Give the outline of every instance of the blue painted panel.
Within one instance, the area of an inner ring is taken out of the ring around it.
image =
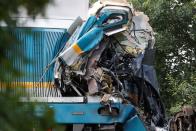
[[[87,19],[87,20],[82,26],[80,30],[79,37],[77,38],[80,38],[81,37],[93,27],[97,20],[96,16],[92,16]]]
[[[17,39],[21,41],[21,45],[20,43],[17,48],[20,48],[25,56],[29,59],[31,63],[23,64],[23,60],[18,59],[14,62],[16,67],[17,68],[22,72],[24,73],[24,76],[16,80],[16,81],[23,82],[38,82],[38,81],[42,74],[44,70],[44,69],[51,61],[55,56],[59,50],[63,47],[68,39],[69,35],[66,31],[66,29],[55,29],[35,28],[17,28],[11,33],[15,35],[16,35]],[[43,82],[49,82],[53,80],[53,65],[46,74],[46,75],[43,80]]]
[[[113,104],[112,107],[120,108],[119,115],[115,116],[105,116],[101,115],[97,112],[100,107],[104,107],[99,103],[95,103],[79,104],[65,104],[61,103],[57,104],[56,103],[54,104],[49,104],[49,108],[50,107],[54,110],[55,114],[55,121],[59,124],[109,124],[120,123],[124,123],[128,120],[134,116],[135,116],[136,112],[132,105],[128,104]]]
[[[124,126],[124,131],[147,131],[143,123],[137,115],[127,121]]]
[[[97,46],[103,38],[104,33],[102,29],[100,28],[95,27],[93,28],[87,33],[80,38],[77,42],[78,46],[80,47],[82,51],[87,52],[91,50]]]

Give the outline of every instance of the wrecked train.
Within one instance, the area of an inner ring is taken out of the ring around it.
[[[159,95],[159,87],[156,76],[156,72],[153,65],[154,55],[155,52],[154,47],[155,42],[154,33],[148,22],[149,20],[147,16],[141,12],[135,11],[132,6],[125,0],[98,0],[89,11],[89,15],[88,19],[84,21],[78,17],[68,29],[60,24],[56,24],[65,17],[58,17],[58,19],[48,20],[50,26],[42,28],[39,25],[44,23],[43,18],[36,21],[35,25],[29,28],[17,28],[13,32],[19,40],[24,43],[24,47],[18,47],[24,49],[24,55],[35,61],[35,64],[22,65],[22,61],[15,60],[16,67],[21,71],[25,73],[25,77],[19,78],[10,85],[29,87],[24,89],[28,97],[21,98],[21,101],[28,102],[46,102],[54,111],[56,124],[66,125],[67,130],[82,131],[94,131],[98,130],[105,131],[112,130],[110,131],[121,130],[128,131],[132,130],[134,131],[157,130],[165,128],[165,111]],[[73,3],[79,3],[79,8],[84,7],[85,11],[88,4],[88,0],[72,0]],[[56,1],[56,5],[63,5],[62,8],[63,11],[68,1],[60,0]],[[51,13],[55,12],[56,8],[52,7]],[[31,34],[25,33],[31,30]],[[44,66],[47,69],[43,72]],[[54,16],[58,16],[56,13]],[[29,23],[33,23],[31,20]],[[4,89],[0,87],[0,90]]]
[[[148,22],[148,17],[141,12],[134,11],[132,5],[125,1],[120,1],[100,0],[93,5],[93,6],[89,11],[89,18],[83,23],[81,19],[77,18],[76,20],[68,30],[72,34],[69,39],[59,53],[57,58],[55,59],[54,78],[54,82],[55,88],[59,89],[63,97],[86,97],[86,101],[88,104],[88,98],[94,98],[101,105],[98,111],[99,115],[117,117],[122,117],[123,110],[115,105],[117,101],[121,106],[130,105],[135,111],[134,115],[126,116],[126,121],[120,121],[116,119],[112,120],[108,123],[98,122],[93,123],[93,120],[88,122],[81,123],[84,124],[83,130],[91,129],[92,130],[102,130],[106,129],[121,130],[125,129],[126,130],[155,130],[156,127],[164,127],[165,117],[165,111],[159,95],[159,89],[155,70],[153,65],[154,53],[154,43],[155,45],[154,33]],[[129,123],[133,118],[137,115],[137,119],[143,121],[140,127],[135,127]]]
[[[73,0],[69,1],[61,0],[54,0],[54,4],[50,5],[46,8],[46,17],[37,16],[34,21],[22,10],[21,14],[15,18],[18,22],[17,27],[9,32],[17,38],[22,44],[13,44],[17,49],[21,49],[22,53],[33,63],[24,64],[24,61],[19,58],[13,60],[14,67],[25,74],[13,80],[10,75],[6,75],[11,82],[8,84],[12,87],[27,87],[25,88],[17,88],[17,92],[21,92],[21,102],[38,102],[38,110],[35,112],[40,115],[45,110],[42,103],[46,103],[54,112],[55,122],[59,125],[61,125],[63,130],[74,131],[131,131],[155,131],[163,131],[167,130],[172,131],[194,131],[196,128],[196,112],[195,108],[188,106],[183,107],[182,111],[177,113],[168,123],[165,120],[165,114],[164,107],[160,99],[159,88],[153,63],[155,50],[154,49],[155,40],[153,31],[148,22],[149,20],[147,16],[141,12],[135,11],[131,4],[124,0],[100,0],[95,3],[89,11],[89,16],[86,20],[86,15],[88,11],[89,0]],[[0,83],[0,91],[5,91],[5,83]],[[78,17],[73,23],[73,21],[79,14],[82,18]],[[2,22],[0,26],[5,26]]]

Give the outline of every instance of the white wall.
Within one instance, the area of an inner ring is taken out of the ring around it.
[[[68,28],[73,21],[76,17],[80,16],[84,19],[86,19],[88,12],[89,4],[89,0],[52,0],[54,1],[53,4],[48,5],[48,6],[46,9],[45,17],[38,15],[35,20],[33,20],[26,15],[26,11],[25,10],[21,8],[20,14],[14,17],[19,20],[19,22],[18,26],[21,27],[36,27],[55,28]]]

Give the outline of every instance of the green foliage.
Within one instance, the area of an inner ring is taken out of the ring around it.
[[[46,107],[48,106],[44,106],[44,110],[41,116],[36,115],[36,110],[38,105],[34,103],[25,103],[19,102],[19,97],[13,90],[9,87],[7,83],[15,78],[22,76],[22,72],[19,72],[13,65],[14,60],[23,59],[23,65],[30,61],[24,56],[22,51],[18,47],[23,44],[21,41],[17,41],[15,34],[11,33],[17,24],[17,20],[12,17],[14,14],[18,14],[21,7],[27,10],[27,14],[33,19],[35,18],[38,13],[44,15],[44,9],[46,5],[51,1],[47,0],[31,0],[33,1],[25,0],[0,0],[0,22],[8,26],[6,27],[0,27],[0,54],[1,52],[0,59],[0,82],[3,86],[8,88],[0,88],[1,92],[0,93],[0,131],[29,131],[34,129],[37,131],[43,131],[49,128],[54,126],[53,116],[53,112]]]
[[[52,2],[49,0],[35,0],[31,1],[27,0],[8,0],[10,1],[4,0],[0,0],[0,18],[1,24],[7,25],[7,27],[6,28],[1,26],[0,29],[0,53],[1,51],[0,60],[0,81],[7,81],[12,78],[17,77],[18,77],[22,74],[18,70],[14,68],[12,63],[14,60],[22,58],[24,60],[24,64],[28,62],[29,62],[23,55],[22,51],[18,47],[17,49],[18,44],[22,44],[22,42],[18,41],[17,40],[14,34],[10,34],[10,33],[17,24],[17,20],[13,16],[18,14],[19,13],[20,13],[21,8],[26,9],[27,13],[32,19],[36,17],[37,14],[41,14],[44,15],[44,10],[47,3]]]
[[[31,1],[27,0],[11,0],[7,1],[5,0],[1,0],[0,3],[1,7],[0,8],[0,18],[1,22],[2,20],[6,22],[4,23],[8,23],[9,26],[13,25],[16,21],[12,18],[10,17],[14,14],[18,14],[20,9],[18,8],[25,7],[23,8],[27,9],[27,13],[30,17],[34,17],[38,14],[41,13],[43,16],[44,12],[45,6],[50,0],[35,0]]]
[[[9,92],[0,94],[0,106],[1,104],[0,113],[0,130],[3,131],[29,131],[34,129],[37,131],[44,131],[54,126],[53,114],[52,110],[48,109],[46,105],[42,105],[44,109],[40,117],[38,114],[36,109],[38,108],[38,105],[34,103],[25,103],[19,102],[18,97],[13,95],[12,94],[10,90]]]
[[[189,104],[196,105],[196,83],[196,69],[195,71],[196,63],[195,61],[196,51],[196,4],[195,0],[156,0],[158,1],[150,0],[131,0],[136,9],[143,11],[150,17],[150,22],[156,34],[156,66],[159,80],[161,88],[161,95],[166,107],[168,112],[171,113],[178,110],[181,105],[185,104]]]
[[[181,81],[181,80],[175,78],[168,74],[167,74],[166,78],[168,86],[172,88],[168,88],[166,93],[166,97],[171,101],[167,104],[171,107],[168,109],[170,113],[179,112],[177,111],[181,110],[182,105],[186,104],[195,105],[196,105],[196,79],[195,81],[196,76],[191,76],[191,82],[190,82],[186,80]]]

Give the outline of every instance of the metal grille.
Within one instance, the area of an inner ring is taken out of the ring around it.
[[[52,80],[53,82],[53,69],[54,65],[51,65],[49,69],[41,81],[42,82],[39,82],[40,78],[44,72],[44,71],[46,67],[52,60],[67,40],[68,36],[68,34],[65,29],[55,29],[35,28],[16,28],[15,30],[11,32],[11,35],[15,35],[17,39],[21,41],[21,44],[18,44],[16,48],[20,48],[20,49],[23,53],[23,55],[30,61],[26,64],[25,65],[23,59],[15,59],[13,63],[14,63],[14,67],[24,74],[22,77],[16,79],[11,81],[10,84],[11,87],[17,87],[16,89],[25,94],[30,96],[41,97],[56,97],[61,96],[59,91],[53,87]],[[3,84],[1,84],[1,90],[3,90]],[[19,87],[23,87],[21,88],[19,90]]]

